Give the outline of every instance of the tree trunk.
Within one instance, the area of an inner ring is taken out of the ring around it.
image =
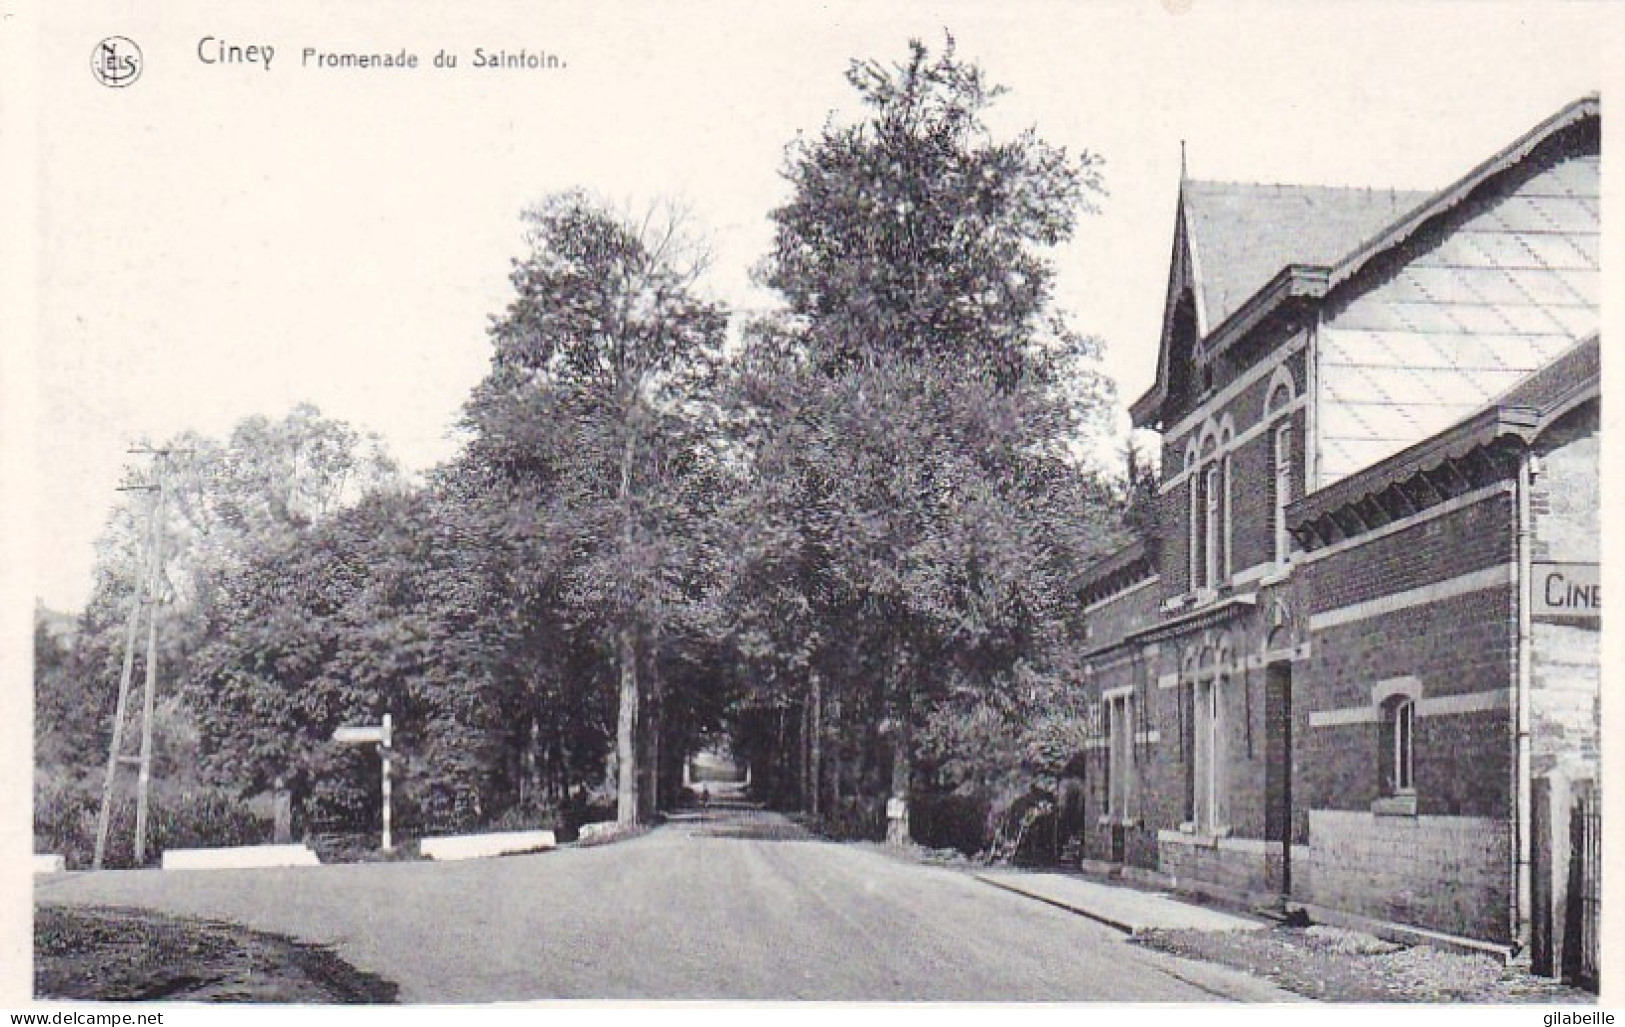
[[[620,678],[616,749],[617,765],[617,823],[624,826],[638,823],[637,738],[639,691],[636,661],[636,645],[632,629],[624,625],[617,633],[617,652]]]
[[[815,816],[821,812],[822,772],[822,692],[820,675],[814,670],[810,678],[809,715],[809,777],[811,789],[808,799],[808,811]]]
[[[629,583],[622,581],[621,623],[616,638],[620,680],[617,726],[617,824],[630,825],[639,823],[641,810],[638,799],[639,713],[638,645],[632,621],[635,605],[631,599]],[[625,407],[622,428],[626,433],[618,496],[621,503],[623,545],[628,555],[636,539],[632,502],[633,463],[636,453],[631,403]]]
[[[804,811],[810,811],[810,717],[811,707],[809,701],[804,700],[799,707],[797,738],[797,807]]]
[[[659,782],[660,774],[660,736],[663,729],[663,688],[658,666],[659,630],[657,625],[643,655],[647,665],[644,677],[646,686],[639,727],[641,749],[639,755],[639,788],[638,801],[640,822],[650,822],[656,817],[660,802]]]
[[[897,845],[908,845],[911,841],[908,804],[912,773],[911,732],[906,710],[898,719],[891,734],[891,784],[887,807],[887,843]]]

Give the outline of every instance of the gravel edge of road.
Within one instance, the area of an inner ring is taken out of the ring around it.
[[[74,906],[45,903],[35,907],[33,990],[36,998],[102,1001],[171,1001],[352,1004],[392,1004],[398,1001],[399,985],[378,975],[357,969],[329,948],[223,921],[169,916],[143,909],[107,906]]]

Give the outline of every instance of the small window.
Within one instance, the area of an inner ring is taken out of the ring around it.
[[[1287,528],[1286,508],[1292,499],[1292,429],[1290,423],[1285,423],[1276,429],[1274,437],[1273,513],[1274,523],[1274,558],[1279,564],[1287,559],[1290,549],[1290,538]]]
[[[1218,583],[1221,575],[1223,548],[1223,474],[1222,463],[1214,463],[1207,468],[1205,477],[1204,498],[1204,537],[1203,541],[1204,571],[1203,584],[1211,588]]]
[[[1200,512],[1202,508],[1201,487],[1201,475],[1193,469],[1187,480],[1189,500],[1188,523],[1189,528],[1188,551],[1188,568],[1189,590],[1193,592],[1201,585],[1201,572],[1202,564],[1201,549]]]
[[[1395,712],[1394,778],[1396,791],[1401,793],[1414,791],[1413,767],[1414,749],[1414,721],[1415,703],[1407,699],[1396,705]]]
[[[1415,703],[1412,698],[1397,695],[1384,706],[1382,750],[1383,776],[1383,793],[1388,796],[1414,795]]]

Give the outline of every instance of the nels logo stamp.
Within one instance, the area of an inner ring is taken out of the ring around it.
[[[110,36],[100,41],[94,49],[91,60],[91,70],[97,81],[110,88],[124,88],[134,83],[141,75],[144,65],[141,49],[132,40],[121,36]]]

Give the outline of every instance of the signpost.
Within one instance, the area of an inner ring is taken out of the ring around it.
[[[386,712],[380,725],[338,727],[334,732],[332,740],[339,743],[379,745],[382,773],[382,852],[393,852],[391,828],[391,766],[392,744],[392,716]]]

